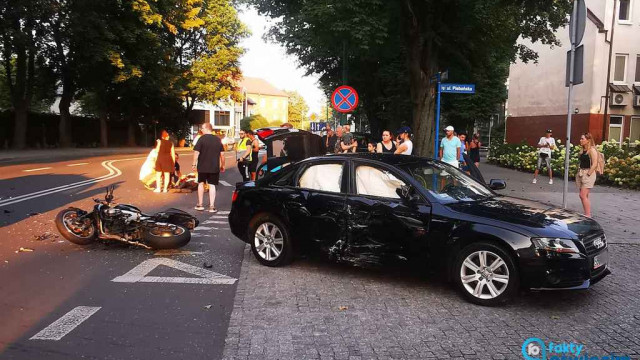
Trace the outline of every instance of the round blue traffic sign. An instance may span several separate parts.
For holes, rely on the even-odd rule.
[[[339,112],[344,113],[352,112],[356,108],[358,104],[358,95],[354,88],[344,85],[337,88],[333,93],[331,99],[332,104],[334,109]]]

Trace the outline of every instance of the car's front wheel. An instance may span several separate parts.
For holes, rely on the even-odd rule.
[[[519,275],[511,255],[496,244],[484,242],[469,245],[461,250],[456,257],[453,276],[457,286],[467,300],[474,303],[485,306],[492,306],[504,303],[516,293],[519,281]]]
[[[293,248],[287,226],[276,216],[269,214],[261,214],[253,218],[249,226],[249,237],[252,251],[257,260],[264,265],[273,267],[285,265],[291,262],[293,258]]]

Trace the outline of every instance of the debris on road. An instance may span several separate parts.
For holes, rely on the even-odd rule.
[[[207,262],[204,262],[203,265],[204,268],[212,268],[213,266],[213,265]]]
[[[33,252],[34,250],[30,248],[20,247],[18,251],[16,251],[16,253],[19,252]]]
[[[209,309],[213,306],[211,305],[207,305],[203,307],[206,309]]]
[[[343,311],[348,310],[348,306],[339,306],[338,309],[339,311]]]
[[[13,211],[7,210],[6,209],[2,211],[6,214],[8,214],[12,212]]]
[[[28,217],[40,215],[42,213],[36,212],[31,212],[33,213],[28,213],[27,215]]]
[[[35,241],[42,241],[50,239],[53,241],[60,237],[50,232],[46,232],[40,235],[33,235]]]

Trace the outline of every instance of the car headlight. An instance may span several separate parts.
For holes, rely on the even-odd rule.
[[[579,250],[573,241],[569,239],[553,238],[532,238],[531,240],[537,250],[542,250],[546,251],[550,253],[579,253]]]

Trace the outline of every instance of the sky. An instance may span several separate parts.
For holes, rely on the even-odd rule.
[[[325,96],[320,88],[317,76],[305,76],[305,71],[298,67],[296,56],[287,55],[285,49],[280,44],[264,41],[263,36],[268,30],[271,21],[266,17],[259,15],[255,9],[240,9],[239,18],[251,31],[252,35],[243,41],[242,46],[247,50],[240,60],[242,72],[246,76],[263,78],[279,89],[290,91],[294,90],[300,93],[309,106],[310,110],[309,114],[313,112],[318,113],[326,100]]]

